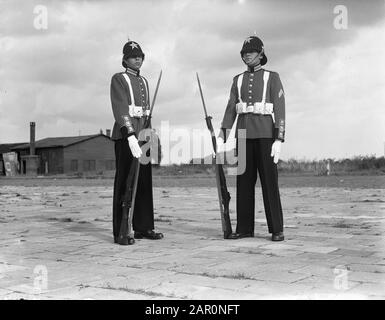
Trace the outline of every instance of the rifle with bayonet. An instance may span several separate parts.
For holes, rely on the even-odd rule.
[[[221,215],[222,228],[224,236],[224,239],[228,239],[232,232],[231,222],[229,212],[230,194],[227,189],[226,180],[224,172],[223,165],[219,163],[217,155],[217,144],[215,135],[211,120],[212,120],[212,116],[208,116],[206,107],[199,78],[198,73],[196,73],[200,94],[204,110],[206,123],[208,130],[210,131],[212,142],[214,152],[213,157],[214,162],[213,165],[215,171],[220,211]]]
[[[128,245],[134,243],[134,238],[132,234],[132,221],[134,212],[136,195],[140,166],[140,162],[138,158],[133,157],[129,171],[126,183],[126,187],[125,192],[121,200],[122,212],[122,218],[119,236],[118,237],[118,243],[122,245]],[[162,75],[162,71],[161,70],[157,83],[149,114],[146,117],[142,128],[138,128],[138,137],[139,133],[142,129],[149,129],[151,122],[152,114],[154,106]],[[144,142],[139,141],[139,145],[142,146]]]

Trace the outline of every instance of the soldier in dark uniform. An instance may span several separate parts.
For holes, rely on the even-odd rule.
[[[134,157],[139,158],[143,154],[138,142],[139,130],[144,124],[145,116],[149,114],[150,104],[148,84],[147,80],[139,74],[145,56],[141,48],[138,43],[129,40],[124,46],[122,64],[125,69],[125,72],[116,73],[112,78],[110,92],[113,114],[115,119],[111,139],[115,141],[116,172],[114,184],[113,207],[113,228],[114,242],[117,243],[120,230],[122,215],[121,199],[126,187],[126,181],[131,163]],[[133,222],[134,238],[139,239],[143,238],[154,239],[159,239],[163,238],[163,234],[154,232],[154,218],[152,184],[152,177],[151,162],[144,164],[140,164],[139,175],[134,209]],[[129,238],[129,245],[135,242],[133,238]]]
[[[219,149],[225,142],[238,114],[236,137],[238,129],[246,129],[246,153],[245,157],[246,165],[245,171],[237,176],[237,222],[236,233],[230,235],[232,239],[254,236],[255,185],[257,180],[257,170],[261,181],[263,198],[269,233],[271,233],[273,241],[284,241],[283,226],[283,217],[278,184],[277,164],[279,159],[281,144],[284,140],[285,128],[285,96],[280,78],[277,72],[264,70],[262,67],[267,61],[262,41],[257,36],[250,36],[244,41],[241,54],[242,59],[247,66],[248,70],[234,77],[229,99],[222,123],[222,129],[218,138],[218,145]],[[242,155],[238,154],[238,162]]]

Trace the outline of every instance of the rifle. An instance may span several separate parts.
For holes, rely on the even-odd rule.
[[[138,158],[133,157],[126,182],[126,189],[121,201],[122,211],[122,218],[119,236],[118,239],[118,243],[122,245],[126,245],[133,244],[134,242],[132,234],[132,222],[135,205],[136,194],[139,174],[140,166],[140,162]],[[162,74],[162,69],[157,82],[156,88],[152,102],[149,115],[145,119],[144,123],[143,128],[138,128],[138,133],[143,129],[148,129],[151,123],[152,114],[161,78]],[[138,145],[142,146],[143,144],[140,140]]]
[[[215,163],[213,164],[214,170],[216,174],[216,179],[218,195],[220,211],[221,215],[222,228],[224,236],[224,239],[228,239],[232,231],[231,222],[229,212],[230,194],[227,189],[226,180],[222,164],[217,163],[217,144],[215,135],[211,120],[212,120],[212,117],[207,115],[207,111],[198,74],[196,74],[200,93],[204,110],[206,123],[207,127],[210,132],[214,151],[213,159]]]

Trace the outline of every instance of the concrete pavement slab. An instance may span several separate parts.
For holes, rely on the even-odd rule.
[[[113,243],[111,227],[112,181],[108,181],[107,185],[68,186],[64,185],[38,186],[1,186],[0,259],[0,299],[256,299],[307,299],[344,298],[383,299],[384,269],[384,209],[379,202],[366,202],[371,195],[385,197],[385,189],[301,188],[282,188],[282,199],[286,226],[284,242],[272,243],[265,223],[260,190],[255,193],[257,202],[255,237],[232,241],[223,239],[217,205],[216,189],[209,187],[154,187],[155,220],[156,229],[165,233],[165,238],[159,241],[138,240],[134,246],[120,246]],[[37,266],[47,267],[47,286],[41,289],[44,273],[35,272]],[[348,286],[346,290],[340,277],[342,275],[346,267]],[[235,226],[235,200],[230,205],[233,226]],[[235,190],[232,186],[229,191],[234,194]],[[204,201],[199,201],[198,194]]]

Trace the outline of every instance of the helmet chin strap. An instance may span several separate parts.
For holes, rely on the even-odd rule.
[[[243,57],[242,58],[242,59],[246,65],[252,67],[256,66],[261,63],[262,58],[261,56],[263,53],[264,52],[262,48],[262,51],[258,53],[258,55],[254,58],[252,62],[248,64],[246,63]],[[257,64],[255,64],[255,60],[258,59],[259,59],[259,63]]]
[[[244,59],[243,60],[246,65],[252,67],[257,65],[260,64],[260,60],[259,63],[257,63],[255,62],[257,58],[257,57],[254,59],[252,59],[254,60],[249,63],[246,63]]]
[[[140,70],[140,66],[139,68],[134,65],[132,65],[128,63],[128,59],[123,61],[126,63],[127,67],[133,70],[137,70],[136,71]]]

